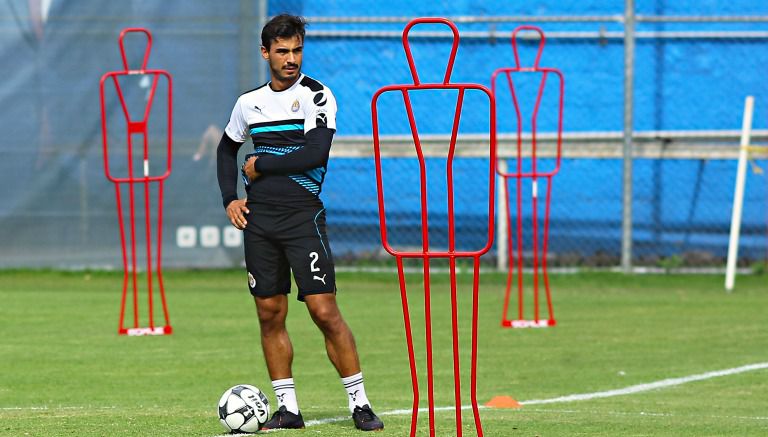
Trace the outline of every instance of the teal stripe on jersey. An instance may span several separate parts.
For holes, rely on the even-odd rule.
[[[254,153],[261,154],[265,153],[267,154],[280,155],[284,155],[293,152],[302,148],[304,146],[285,146],[281,147],[263,146],[258,146],[254,148]]]
[[[327,170],[323,167],[318,167],[305,172],[306,175],[317,182],[320,183],[323,181],[323,177],[326,171]]]
[[[303,124],[286,124],[284,125],[268,126],[256,127],[251,129],[250,132],[251,135],[264,132],[271,132],[293,130],[303,130]]]
[[[326,210],[323,208],[316,214],[313,220],[316,226],[317,233],[326,256],[328,259],[328,253],[321,235],[318,224],[317,223],[317,219],[322,212]],[[362,378],[361,381],[362,383]]]
[[[304,175],[298,174],[300,175],[288,175],[288,177],[292,179],[296,182],[301,186],[309,191],[315,195],[319,195],[320,189],[320,185],[316,182]]]

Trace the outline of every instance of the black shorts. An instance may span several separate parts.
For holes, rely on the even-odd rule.
[[[336,292],[334,263],[326,232],[325,209],[321,207],[300,209],[293,207],[255,204],[248,202],[250,212],[247,216],[248,223],[244,232],[244,243],[246,267],[248,274],[248,285],[252,296],[265,297],[289,293],[291,288],[291,270],[298,287],[298,300],[303,301],[306,295]]]

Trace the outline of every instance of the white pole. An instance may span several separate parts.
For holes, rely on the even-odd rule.
[[[503,176],[497,175],[497,218],[496,222],[497,270],[503,272],[507,271],[508,267],[508,220],[507,213],[508,209],[506,201],[507,184],[506,180]],[[506,174],[509,169],[505,158],[498,158],[497,163],[498,173]]]
[[[746,172],[751,129],[754,103],[754,96],[747,96],[745,101],[742,130],[734,195],[730,234],[726,271],[725,287],[727,292],[731,292],[734,286],[737,260],[738,256],[738,249],[743,202],[744,193],[746,181]]]

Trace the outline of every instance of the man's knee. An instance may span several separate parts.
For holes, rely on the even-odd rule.
[[[341,316],[337,308],[321,308],[312,312],[312,317],[315,322],[319,327],[324,328],[331,329],[338,328],[339,325],[343,323]]]
[[[310,314],[313,320],[318,327],[325,332],[328,331],[334,331],[340,329],[344,326],[344,321],[334,299],[319,298],[309,304],[308,307]]]
[[[255,299],[259,321],[263,331],[265,329],[284,329],[288,306],[285,296],[272,296],[274,297],[264,298],[256,297]]]

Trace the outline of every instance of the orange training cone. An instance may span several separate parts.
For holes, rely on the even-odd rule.
[[[484,405],[492,408],[507,408],[509,409],[520,408],[523,406],[510,396],[494,396],[489,402]]]

